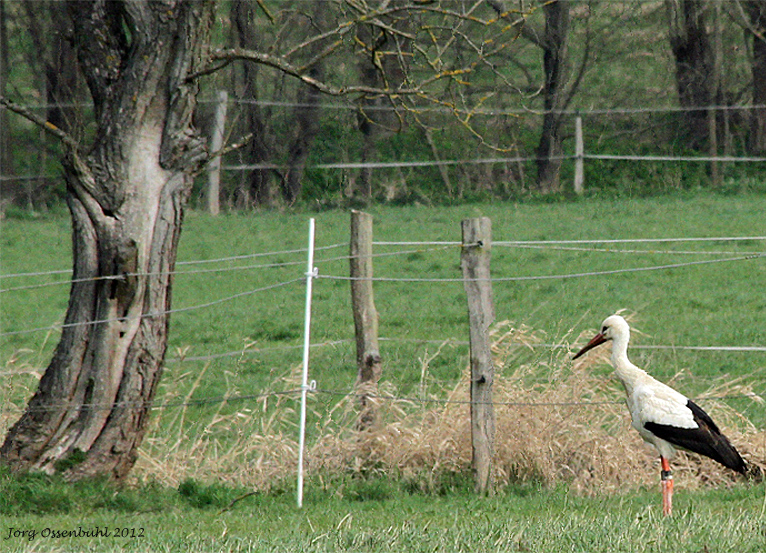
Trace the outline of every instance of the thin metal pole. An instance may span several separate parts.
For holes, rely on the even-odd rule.
[[[315,220],[311,217],[309,225],[308,260],[307,267],[306,280],[305,322],[304,327],[304,341],[302,373],[299,445],[298,476],[297,487],[297,504],[300,509],[303,503],[304,457],[305,439],[307,393],[313,387],[308,384],[308,372],[310,345],[310,334],[312,291],[313,278],[317,277],[317,270],[313,266],[314,258]]]

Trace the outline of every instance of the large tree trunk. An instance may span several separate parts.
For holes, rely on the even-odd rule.
[[[570,16],[569,9],[569,2],[565,0],[554,0],[543,5],[545,20],[544,40],[542,42],[545,80],[543,92],[544,98],[544,110],[542,130],[537,152],[537,182],[539,191],[543,193],[556,192],[560,190],[559,174],[562,161],[561,130],[562,112],[565,102],[565,87],[568,77],[568,41]]]
[[[85,156],[74,142],[66,143],[65,173],[73,225],[74,281],[61,340],[33,398],[19,421],[12,427],[0,451],[3,462],[15,469],[60,472],[72,479],[95,475],[125,476],[135,462],[161,371],[166,348],[172,279],[184,205],[190,193],[193,171],[204,157],[203,143],[191,125],[197,89],[186,81],[209,43],[213,4],[197,0],[152,2],[102,0],[69,2],[80,62],[93,98],[97,129],[92,149]]]
[[[710,79],[713,69],[713,55],[705,20],[705,3],[701,0],[665,0],[668,8],[670,27],[670,43],[675,58],[677,87],[680,107],[686,108],[683,113],[684,137],[688,146],[697,149],[702,147],[708,135],[708,116],[706,107],[714,102],[718,92],[714,88],[714,79]]]

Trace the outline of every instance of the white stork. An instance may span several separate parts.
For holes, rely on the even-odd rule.
[[[630,332],[629,325],[621,315],[613,315],[604,320],[601,330],[572,359],[576,359],[591,349],[607,341],[613,341],[611,360],[616,375],[624,386],[633,426],[645,441],[654,446],[660,455],[662,469],[661,474],[664,514],[671,515],[672,505],[673,480],[669,462],[678,448],[704,455],[735,471],[744,475],[748,473],[748,466],[737,451],[706,412],[692,401],[677,391],[658,381],[629,361],[627,354]]]

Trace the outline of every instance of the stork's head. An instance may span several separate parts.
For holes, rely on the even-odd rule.
[[[591,349],[609,340],[615,340],[625,344],[629,341],[630,331],[628,323],[622,316],[616,314],[606,318],[602,324],[601,331],[588,342],[572,359],[576,359]]]

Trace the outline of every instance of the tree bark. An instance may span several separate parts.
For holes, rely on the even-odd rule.
[[[145,2],[137,0],[110,1],[100,0],[69,2],[79,60],[94,101],[96,132],[92,147],[85,155],[74,141],[64,141],[66,152],[64,165],[73,230],[73,284],[61,339],[37,390],[19,421],[11,428],[0,451],[1,461],[16,470],[40,470],[74,479],[97,475],[124,478],[135,462],[162,369],[167,341],[173,272],[184,207],[191,190],[192,175],[206,155],[203,141],[191,124],[197,89],[186,77],[198,69],[208,44],[214,6],[211,1],[187,0]]]

